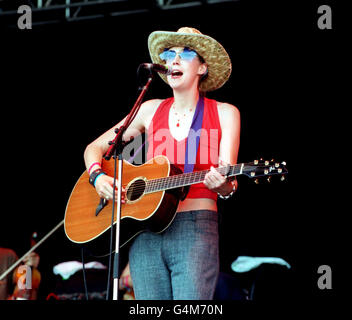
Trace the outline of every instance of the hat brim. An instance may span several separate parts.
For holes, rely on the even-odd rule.
[[[214,39],[206,35],[194,33],[186,33],[162,31],[153,31],[148,38],[148,48],[153,63],[161,64],[165,63],[159,56],[165,48],[176,47],[188,47],[196,51],[205,61],[208,67],[208,77],[201,82],[199,90],[204,92],[208,91],[212,91],[223,86],[230,76],[232,69],[231,60],[225,49]],[[167,75],[159,74],[163,80],[167,83]]]

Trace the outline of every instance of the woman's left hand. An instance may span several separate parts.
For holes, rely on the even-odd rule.
[[[231,182],[224,176],[219,173],[215,168],[211,166],[210,171],[206,174],[203,184],[210,190],[220,194],[224,196],[230,194],[233,189],[233,186]]]

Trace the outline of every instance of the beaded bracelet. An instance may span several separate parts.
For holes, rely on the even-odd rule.
[[[218,194],[219,198],[223,200],[227,200],[227,199],[231,198],[236,191],[236,187],[237,186],[233,185],[233,189],[232,190],[228,195],[224,196],[219,193]]]
[[[90,172],[92,168],[96,165],[99,165],[101,168],[101,163],[99,162],[96,162],[92,163],[88,170],[88,174],[90,175],[92,173]]]

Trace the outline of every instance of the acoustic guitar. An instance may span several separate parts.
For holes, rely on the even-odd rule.
[[[124,245],[136,235],[146,230],[159,233],[165,230],[173,221],[179,201],[184,199],[190,185],[203,182],[208,170],[185,173],[180,172],[178,168],[171,164],[166,156],[158,156],[139,166],[135,166],[124,160],[123,169],[122,185],[126,191],[125,197],[126,203],[121,205],[120,237],[120,245]],[[64,226],[66,236],[73,242],[82,244],[96,239],[111,227],[112,202],[99,197],[96,191],[89,183],[89,174],[85,171],[78,180],[71,194],[65,211]],[[221,174],[230,177],[240,175],[246,175],[251,178],[268,177],[281,174],[282,180],[287,172],[285,163],[275,163],[271,161],[253,161],[255,162],[230,165],[216,168]],[[114,160],[103,160],[102,169],[110,176],[114,176]],[[113,218],[116,224],[116,211]]]

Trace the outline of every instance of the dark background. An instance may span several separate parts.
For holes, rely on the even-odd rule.
[[[83,153],[86,145],[125,116],[133,105],[137,95],[136,69],[141,62],[150,62],[146,39],[153,30],[175,31],[182,26],[191,26],[216,39],[226,48],[232,60],[233,71],[229,81],[220,89],[206,96],[233,104],[241,111],[241,142],[238,162],[248,162],[261,157],[286,162],[289,173],[287,181],[256,185],[246,177],[239,177],[239,190],[231,200],[218,202],[222,218],[220,226],[221,248],[221,270],[231,274],[230,264],[240,255],[282,257],[292,266],[292,291],[297,299],[334,297],[338,292],[341,274],[337,251],[344,242],[343,221],[347,209],[342,206],[342,187],[340,178],[348,159],[342,155],[347,146],[343,138],[346,105],[343,101],[344,85],[341,76],[345,71],[342,7],[332,2],[308,2],[243,1],[192,9],[183,9],[75,23],[32,27],[32,30],[6,30],[1,41],[2,68],[2,117],[2,210],[0,246],[13,248],[20,257],[29,249],[29,238],[35,230],[41,239],[64,218],[66,204],[75,183],[84,170]],[[45,298],[55,285],[52,269],[56,263],[71,260],[80,260],[80,249],[67,239],[62,227],[37,250],[41,257],[40,270],[42,274],[41,299]],[[322,4],[330,4],[333,12],[333,30],[320,30],[317,26],[317,7]],[[333,290],[319,290],[317,286],[317,268],[325,263],[333,269]],[[173,94],[158,76],[154,81],[146,98],[164,98]]]

